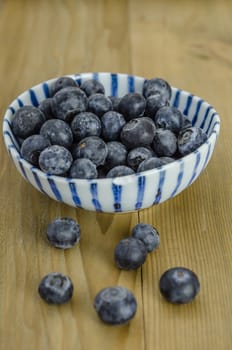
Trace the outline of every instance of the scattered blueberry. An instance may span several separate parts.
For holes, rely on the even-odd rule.
[[[104,95],[99,93],[97,93],[92,95],[91,95],[88,100],[88,111],[92,112],[99,116],[100,117],[102,117],[102,115],[111,110],[112,110],[112,103],[110,99]]]
[[[98,81],[93,79],[89,79],[83,82],[82,83],[80,87],[86,94],[88,97],[93,94],[99,93],[101,94],[105,94],[105,89],[103,85]]]
[[[108,153],[106,159],[106,164],[105,164],[108,169],[111,169],[119,165],[126,165],[127,155],[128,152],[126,147],[125,146],[125,145],[120,142],[116,141],[112,141],[107,143]]]
[[[69,122],[72,120],[73,116],[81,112],[82,112],[86,111],[87,105],[88,102],[87,97],[83,91],[80,88],[76,87],[70,87],[70,86],[62,89],[57,92],[54,96],[52,100],[53,101],[52,106],[52,112],[55,118],[63,120]]]
[[[163,79],[159,78],[151,78],[153,79],[146,80],[144,83],[143,90],[143,94],[146,99],[150,96],[153,95],[155,95],[157,92],[163,95],[164,95],[167,100],[170,100],[172,93],[171,87],[167,81]]]
[[[80,227],[78,223],[74,220],[72,218],[64,217],[60,217],[62,218],[57,218],[50,223],[47,227],[46,233],[48,241],[54,246],[58,248],[65,249],[73,247],[73,246],[79,242],[80,238]]]
[[[46,138],[41,135],[36,134],[28,137],[23,141],[21,148],[21,154],[23,158],[33,165],[38,166],[38,162],[39,156],[42,151],[49,146],[50,146],[50,142]]]
[[[180,110],[175,107],[169,106],[165,107],[163,107],[157,111],[157,112],[154,118],[155,124],[157,128],[169,129],[170,130],[176,134],[178,134],[181,129],[184,122],[185,118],[181,112]]]
[[[71,127],[74,137],[76,141],[79,141],[86,137],[91,136],[100,136],[102,127],[101,122],[98,116],[93,113],[89,112],[84,112],[77,114],[73,119],[71,123]]]
[[[24,139],[34,134],[38,133],[42,125],[45,121],[46,119],[44,115],[40,110],[39,108],[33,106],[27,105],[29,106],[24,106],[18,109],[16,112],[12,121],[12,130],[15,136],[19,137]]]
[[[74,160],[69,171],[69,175],[71,178],[88,179],[94,179],[98,177],[98,172],[96,166],[90,159],[84,158],[79,158],[75,160]]]
[[[145,244],[139,239],[132,237],[127,237],[129,238],[122,239],[117,245],[114,252],[114,256],[116,264],[120,269],[129,270],[133,270],[138,268],[145,262],[147,255],[147,250]]]
[[[150,149],[146,147],[136,147],[129,151],[128,155],[127,156],[127,162],[128,166],[132,168],[135,172],[136,171],[140,163],[146,159],[150,158],[154,156],[154,152]]]
[[[182,157],[194,151],[206,141],[207,137],[207,136],[201,128],[197,127],[191,127],[183,129],[180,133],[179,133],[177,142],[178,144],[178,150]]]
[[[63,274],[57,272],[53,272],[45,276],[40,282],[38,290],[40,297],[48,303],[53,304],[62,304],[68,302],[71,298],[73,294],[73,284],[70,278],[67,276]]]
[[[154,137],[156,128],[154,123],[150,118],[146,117],[139,117],[141,118],[137,118],[133,119],[126,123],[122,129],[120,136],[122,143],[123,143],[130,149],[137,147],[144,146],[148,146],[151,144]]]
[[[42,112],[46,118],[47,119],[53,119],[54,117],[52,111],[52,107],[53,99],[51,98],[45,98],[47,99],[43,99],[39,104],[38,107]]]
[[[73,159],[71,153],[65,147],[57,145],[53,145],[46,148],[40,153],[39,160],[39,165],[42,171],[49,174],[58,175],[64,175],[68,171],[71,166]]]
[[[49,140],[52,145],[58,145],[63,146],[67,148],[70,148],[73,142],[73,134],[69,124],[62,120],[58,119],[48,119],[42,126],[40,130],[40,134]]]
[[[198,293],[200,289],[200,284],[197,275],[192,271],[186,268],[182,267],[176,267],[168,270],[164,272],[160,279],[159,284],[160,291],[164,298],[168,301],[175,304],[183,304],[187,303],[191,301],[195,298]]]
[[[147,252],[151,252],[157,249],[160,243],[160,239],[159,234],[156,228],[149,224],[143,223],[137,223],[139,224],[135,225],[132,231],[132,237],[139,239],[143,242],[147,250]]]
[[[102,138],[106,141],[114,141],[118,139],[119,139],[122,128],[126,123],[125,119],[123,115],[115,111],[109,111],[104,114],[101,119],[102,127]]]
[[[152,118],[154,120],[156,114],[159,109],[166,106],[169,106],[169,99],[167,99],[167,97],[159,92],[157,92],[157,93],[148,97],[146,101],[145,115]]]
[[[175,135],[171,130],[165,129],[156,129],[154,137],[152,144],[153,149],[156,154],[161,157],[161,156],[170,157],[174,155],[177,149],[177,139]]]
[[[137,118],[142,116],[145,110],[146,105],[146,101],[144,97],[141,94],[137,93],[128,93],[122,97],[119,103],[118,108],[119,111],[125,118],[128,121],[134,118]]]
[[[124,165],[118,165],[109,170],[106,175],[107,178],[112,178],[124,176],[130,175],[134,174],[134,170],[129,167]]]
[[[107,147],[106,143],[99,137],[95,136],[90,136],[81,140],[77,145],[72,151],[73,154],[75,159],[78,158],[87,158],[91,160],[96,166],[103,165],[104,165],[107,155],[108,150]]]
[[[70,77],[64,76],[59,78],[52,83],[50,89],[50,95],[53,96],[60,90],[67,87],[77,87],[79,86],[77,82],[73,79]]]
[[[96,296],[94,302],[94,307],[98,315],[102,321],[108,324],[115,325],[120,325],[126,323],[134,317],[137,309],[137,302],[134,296],[127,288],[118,286],[112,286],[114,287],[103,288]]]
[[[161,159],[157,157],[153,157],[146,159],[138,165],[137,172],[141,172],[149,170],[160,167],[161,166],[165,164],[165,162]]]

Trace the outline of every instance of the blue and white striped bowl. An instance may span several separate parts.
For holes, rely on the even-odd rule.
[[[9,154],[20,174],[37,189],[51,198],[75,207],[86,209],[91,211],[108,212],[127,212],[149,207],[162,202],[175,196],[192,184],[207,165],[212,155],[220,128],[220,119],[215,109],[204,100],[185,91],[172,87],[172,93],[171,104],[179,109],[192,121],[193,125],[201,127],[208,136],[207,141],[194,152],[178,160],[161,167],[133,175],[111,179],[83,180],[60,177],[46,174],[23,159],[19,152],[19,147],[11,129],[11,123],[16,110],[23,105],[32,105],[37,106],[40,101],[49,96],[49,87],[56,78],[34,86],[17,97],[9,106],[4,116],[3,125],[4,140]],[[94,78],[103,83],[107,95],[122,96],[129,92],[141,92],[145,78],[125,74],[103,73],[84,73],[80,74],[69,75],[79,83],[87,79]]]

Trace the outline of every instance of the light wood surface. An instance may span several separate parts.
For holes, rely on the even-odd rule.
[[[0,0],[0,111],[2,116],[9,103],[20,93],[33,85],[49,78],[71,73],[99,71],[127,72],[150,78],[156,76],[165,78],[174,86],[180,87],[204,98],[214,106],[220,115],[222,124],[220,136],[212,159],[204,172],[190,188],[171,200],[146,210],[128,214],[98,214],[69,207],[53,201],[41,194],[24,181],[11,163],[1,138],[0,200],[0,350],[7,350],[101,350],[156,350],[230,350],[232,345],[232,237],[231,233],[232,165],[231,147],[232,131],[231,103],[232,87],[232,2],[228,0],[209,1],[159,0],[102,1],[94,0],[52,0]],[[120,271],[114,266],[113,251],[117,241],[130,234],[130,230],[138,222],[152,223],[160,231],[161,245],[157,252],[150,254],[142,269],[132,272]],[[109,327],[100,322],[93,307],[93,299],[101,288],[115,284],[125,286],[132,290],[138,300],[138,310],[134,319],[127,325],[119,327]],[[198,274],[201,284],[201,291],[196,300],[188,305],[174,306],[164,301],[159,292],[158,282],[163,270],[180,264],[190,268]],[[58,271],[68,274],[74,282],[74,294],[71,303],[58,307],[48,305],[39,298],[37,290],[41,277],[52,271]],[[80,244],[74,248],[66,251],[57,250],[48,245],[45,239],[46,225],[57,216],[70,216],[79,221],[82,232]]]

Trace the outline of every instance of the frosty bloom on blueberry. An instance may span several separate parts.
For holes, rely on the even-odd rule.
[[[39,285],[38,291],[41,298],[50,304],[62,304],[67,302],[72,298],[73,292],[73,284],[70,278],[67,276],[58,272],[54,272],[44,276]]]
[[[65,249],[73,247],[73,246],[79,242],[80,238],[80,227],[78,223],[74,220],[70,218],[66,217],[61,217],[63,218],[57,218],[50,223],[47,227],[46,233],[48,241],[54,246],[58,248]]]

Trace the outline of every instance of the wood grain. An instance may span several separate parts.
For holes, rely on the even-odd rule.
[[[222,128],[215,152],[206,170],[192,186],[173,199],[154,207],[134,213],[111,215],[78,210],[53,201],[38,192],[25,182],[16,171],[7,154],[1,138],[0,143],[1,160],[0,177],[0,308],[0,350],[44,350],[87,350],[98,349],[149,350],[154,349],[229,350],[232,342],[232,305],[231,301],[232,275],[232,237],[231,233],[232,189],[231,181],[232,163],[231,149],[232,25],[231,18],[232,4],[230,0],[195,1],[173,0],[161,1],[143,0],[56,1],[0,0],[0,54],[1,98],[0,111],[2,115],[12,99],[24,90],[39,82],[53,77],[76,72],[100,71],[126,72],[149,77],[158,76],[166,78],[172,85],[180,87],[206,99],[215,107],[221,116]],[[113,251],[116,243],[122,238],[130,234],[131,228],[138,222],[147,222],[156,226],[160,233],[161,245],[157,252],[150,254],[142,269],[132,272],[120,271],[114,266]],[[126,286],[134,292],[138,302],[138,311],[135,318],[128,325],[121,327],[109,327],[100,322],[93,308],[93,299],[101,288],[114,284]],[[177,265],[181,265],[191,268],[199,275],[201,291],[197,299],[191,304],[178,307],[169,304],[161,298],[158,288],[159,277],[165,269]],[[74,296],[70,303],[59,307],[46,305],[38,296],[37,290],[41,277],[52,271],[58,271],[68,274],[74,282]],[[72,216],[80,222],[82,237],[79,245],[67,251],[58,250],[49,246],[45,239],[45,227],[55,216]]]

